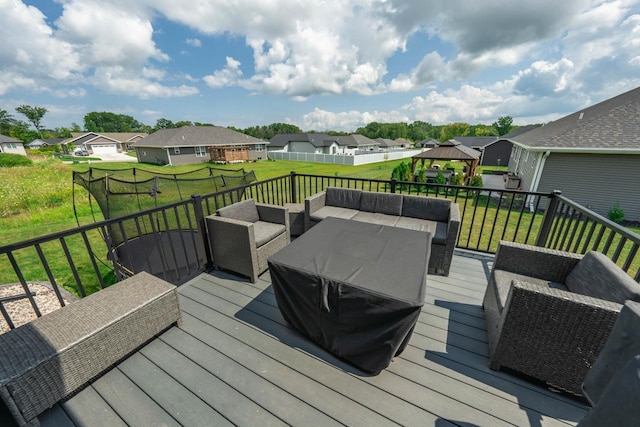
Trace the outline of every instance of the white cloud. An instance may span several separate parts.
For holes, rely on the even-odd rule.
[[[328,129],[346,131],[352,131],[373,121],[382,122],[406,122],[410,120],[407,115],[399,111],[381,112],[376,111],[372,112],[367,112],[351,111],[335,113],[317,108],[315,108],[312,112],[304,115],[303,118],[302,128],[310,130],[326,130]]]
[[[188,38],[184,41],[189,45],[194,47],[198,47],[198,48],[202,46],[202,43],[200,39],[196,38]]]
[[[231,57],[226,57],[226,66],[221,70],[217,70],[211,75],[206,76],[202,79],[207,83],[207,85],[213,88],[220,88],[220,87],[236,85],[242,77],[242,71],[240,68],[241,63],[233,58]]]
[[[192,86],[183,85],[177,86],[167,86],[152,80],[129,73],[121,67],[101,67],[95,74],[91,80],[94,85],[102,88],[109,93],[131,96],[136,96],[143,99],[156,98],[164,98],[190,96],[199,93],[198,89]]]

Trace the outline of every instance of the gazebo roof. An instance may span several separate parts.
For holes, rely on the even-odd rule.
[[[411,157],[414,159],[426,159],[449,160],[463,160],[467,161],[472,160],[476,160],[480,157],[481,153],[478,151],[460,144],[459,142],[449,140],[431,149],[413,156]]]

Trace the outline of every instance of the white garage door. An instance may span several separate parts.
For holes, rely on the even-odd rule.
[[[110,145],[106,144],[108,145],[92,145],[91,147],[93,150],[93,154],[97,155],[102,154],[112,154],[117,153],[117,147],[114,145]]]

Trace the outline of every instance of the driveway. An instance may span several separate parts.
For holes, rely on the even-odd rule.
[[[124,153],[111,153],[107,154],[92,155],[92,157],[99,157],[102,162],[137,162],[137,157],[133,157],[128,155]],[[94,160],[92,161],[98,161]]]

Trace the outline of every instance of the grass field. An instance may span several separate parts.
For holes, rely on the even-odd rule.
[[[30,167],[0,168],[0,179],[3,184],[0,188],[0,246],[22,241],[101,220],[102,216],[95,202],[91,207],[87,192],[79,186],[72,185],[72,171],[88,171],[89,164],[66,165],[57,160],[47,159]],[[525,210],[519,215],[497,207],[495,202],[483,196],[471,198],[475,193],[462,191],[457,201],[460,206],[463,222],[460,234],[460,245],[487,251],[496,251],[499,238],[535,244],[543,215],[531,213]],[[100,261],[95,264],[107,284],[115,282],[111,265],[106,262],[106,246],[98,232],[94,231],[87,234],[87,243],[78,235],[68,239],[66,250],[58,240],[41,246],[47,259],[52,262],[51,269],[58,283],[75,294],[89,293],[98,289],[93,265],[87,254],[86,243]],[[358,166],[333,165],[286,161],[266,161],[228,166],[227,168],[254,170],[259,181],[288,174],[292,171],[303,174],[388,180],[394,167],[402,161],[395,161]],[[18,250],[15,254],[28,281],[47,280],[35,249]],[[136,168],[166,174],[188,172],[203,167],[199,165],[172,167],[135,164]],[[6,258],[0,260],[0,284],[17,282],[16,277]],[[94,163],[92,167],[124,171],[120,175],[128,174],[125,170],[132,167],[132,163]],[[77,275],[87,289],[82,290],[77,287],[75,277],[64,255],[65,249],[77,265]],[[452,163],[458,169],[462,170],[462,163]],[[214,192],[213,186],[210,191],[203,190],[202,194]],[[622,251],[626,254],[630,249],[630,245]],[[514,230],[518,230],[518,236],[514,236]],[[74,215],[74,204],[78,215]],[[639,268],[634,265],[633,272]]]

